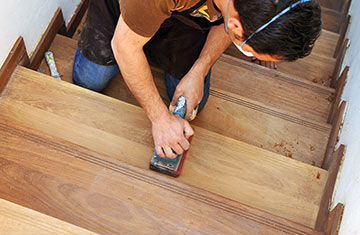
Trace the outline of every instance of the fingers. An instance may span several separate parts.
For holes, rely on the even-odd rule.
[[[175,90],[175,92],[173,96],[173,98],[170,105],[175,106],[178,99],[182,94],[180,94],[182,93],[177,91],[179,90]]]
[[[190,125],[189,122],[186,121],[184,125],[184,134],[186,139],[189,139],[193,134],[194,136],[194,131]]]

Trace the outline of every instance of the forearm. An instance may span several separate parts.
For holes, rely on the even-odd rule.
[[[199,57],[192,67],[190,71],[199,74],[201,78],[204,78],[212,66],[231,43],[231,40],[224,28],[224,25],[219,25],[211,28],[209,33],[205,44],[201,52]]]
[[[161,98],[154,82],[148,62],[142,48],[144,43],[146,43],[147,39],[138,38],[135,40],[130,40],[132,35],[128,30],[129,36],[124,29],[122,34],[117,34],[122,30],[120,28],[115,34],[112,43],[113,52],[120,69],[123,77],[129,88],[145,111],[151,121],[153,122],[162,116],[168,114],[167,108]],[[121,27],[121,23],[117,26]],[[127,27],[123,23],[123,27]]]

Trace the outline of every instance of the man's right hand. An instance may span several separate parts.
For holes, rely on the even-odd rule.
[[[152,132],[155,146],[155,150],[160,157],[174,158],[178,155],[189,149],[190,145],[188,138],[194,134],[194,132],[190,125],[187,121],[176,115],[172,115],[168,113],[164,115],[159,119],[153,122],[152,123]]]

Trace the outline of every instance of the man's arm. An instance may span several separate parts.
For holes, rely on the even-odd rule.
[[[184,136],[184,131],[187,137],[192,135],[193,131],[188,122],[178,117],[171,115],[161,98],[155,85],[147,59],[143,51],[143,47],[150,39],[150,37],[144,37],[137,34],[131,30],[120,16],[112,41],[112,46],[115,57],[125,81],[131,91],[144,109],[152,124],[152,128],[156,152],[161,156],[166,157],[176,157],[172,150],[174,150],[178,155],[189,148],[189,142]]]
[[[191,115],[193,110],[200,102],[203,96],[204,80],[209,70],[216,61],[221,55],[228,47],[231,43],[231,39],[226,32],[223,24],[217,26],[213,26],[210,30],[205,44],[201,52],[199,57],[190,70],[181,81],[178,85],[174,94],[171,105],[175,105],[176,102],[179,96],[184,95],[187,100],[187,120]]]

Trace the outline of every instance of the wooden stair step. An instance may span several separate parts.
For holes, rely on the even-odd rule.
[[[22,124],[69,141],[97,152],[106,154],[127,163],[143,168],[148,168],[148,162],[153,152],[153,142],[151,132],[151,125],[142,109],[115,99],[49,77],[25,68],[18,67],[9,82],[0,101],[2,111],[0,116],[13,120]],[[211,132],[196,126],[196,132],[185,165],[182,175],[177,180],[182,182],[288,219],[312,227],[314,226],[324,185],[327,177],[326,171],[236,140]]]
[[[215,97],[212,92],[210,100],[206,107],[206,113],[210,113],[212,117],[206,117],[206,114],[198,116],[195,125],[206,128],[216,132],[266,149],[313,165],[320,166],[322,161],[330,129],[328,124],[311,124],[304,128],[303,116],[319,121],[326,122],[329,109],[329,98],[335,90],[305,81],[301,81],[284,76],[281,73],[258,66],[227,56],[223,56],[218,63],[227,62],[232,68],[231,77],[223,76],[222,72],[217,70],[218,66],[214,66],[214,74],[212,82],[212,89],[219,87],[234,93],[239,93],[246,97],[234,98],[238,101],[250,98],[270,105],[270,107],[262,108],[263,104],[255,104],[257,111],[252,110],[252,107],[245,107],[251,100],[244,103],[224,101],[224,97],[219,96]],[[71,81],[72,62],[76,47],[76,41],[59,35],[53,42],[51,49],[55,54],[59,69],[65,81]],[[139,105],[127,87],[121,76],[119,74],[103,92],[109,96],[134,104]],[[162,96],[167,97],[163,82],[161,70],[155,68],[153,72],[155,81]],[[275,107],[294,112],[299,116],[294,119],[292,113],[275,112],[277,116],[273,116],[273,112],[262,113]],[[240,76],[245,73],[248,80],[242,79],[233,84],[228,80],[235,76]],[[234,125],[238,127],[229,129],[227,125],[221,124],[226,117],[233,121]],[[224,108],[225,112],[219,112],[219,104],[225,104]],[[256,93],[250,91],[261,86],[261,92]],[[272,91],[266,90],[271,83]],[[240,117],[233,117],[235,111]],[[220,114],[215,120],[213,114]],[[292,99],[288,101],[289,93]],[[295,93],[294,89],[300,91]],[[308,124],[314,121],[307,121]],[[44,62],[42,66],[46,66]]]
[[[49,216],[27,208],[18,205],[10,202],[0,198],[0,233],[3,234],[57,234],[61,235],[68,234],[86,234],[90,235],[95,233],[89,231],[84,229]],[[3,155],[1,161],[4,165]],[[18,172],[14,174],[21,174],[21,172]],[[10,145],[6,146],[10,148]],[[11,143],[12,145],[15,143]]]
[[[0,157],[1,170],[0,187],[0,196],[17,203],[101,234],[136,233],[152,234],[172,231],[196,234],[245,234],[249,233],[256,234],[321,234],[315,230],[255,209],[230,200],[181,183],[161,175],[134,167],[110,157],[27,128],[20,125],[0,118],[0,149],[2,153]],[[73,229],[69,234],[86,234],[77,229]],[[51,235],[57,228],[49,228]],[[0,203],[0,210],[4,207]],[[22,213],[21,217],[28,216]],[[3,214],[9,214],[8,210]],[[35,221],[39,224],[43,221]]]
[[[212,87],[213,87],[237,94],[276,108],[293,113],[299,116],[321,122],[327,122],[331,105],[331,99],[334,95],[335,90],[333,89],[315,85],[306,81],[294,79],[274,70],[270,70],[262,66],[258,66],[252,63],[223,54],[213,67],[212,80]]]

